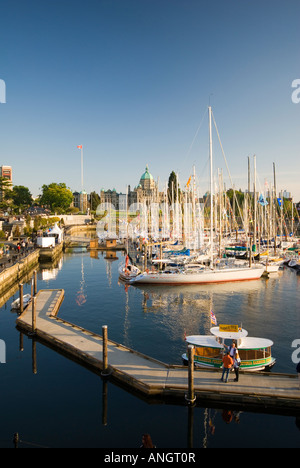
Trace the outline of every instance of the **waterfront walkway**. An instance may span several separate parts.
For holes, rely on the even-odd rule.
[[[22,260],[32,253],[34,251],[34,247],[30,247],[25,249],[21,249],[19,253],[17,249],[14,249],[14,251],[11,250],[8,254],[4,254],[0,259],[0,272],[8,268],[9,268]]]
[[[276,411],[300,412],[300,393],[297,375],[290,375],[270,373],[241,373],[239,383],[233,382],[234,376],[227,384],[220,382],[221,372],[213,370],[196,370],[194,374],[194,389],[198,401],[223,404],[243,405],[257,409]],[[188,390],[188,367],[174,366],[165,364],[112,341],[108,340],[108,362],[111,378],[132,391],[140,392],[148,397],[173,398],[180,398],[183,402]],[[44,341],[54,349],[97,371],[103,370],[103,337],[56,317],[64,297],[64,290],[40,290],[36,297],[36,326],[35,335]],[[32,302],[25,311],[17,320],[17,328],[28,332],[32,331]]]

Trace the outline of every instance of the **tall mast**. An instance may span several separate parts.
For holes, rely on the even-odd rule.
[[[256,180],[257,176],[256,169],[256,155],[254,155],[254,230],[254,241],[255,251],[256,253],[257,241],[257,206],[256,187]]]
[[[211,240],[210,238],[211,244],[211,261],[213,264],[213,220],[214,216],[213,203],[213,168],[212,147],[212,111],[211,106],[208,107],[209,113],[209,145],[210,167],[210,234]]]
[[[276,256],[277,252],[277,206],[278,202],[277,197],[277,193],[276,174],[276,168],[275,163],[273,163],[273,167],[274,185],[274,228],[274,253]]]

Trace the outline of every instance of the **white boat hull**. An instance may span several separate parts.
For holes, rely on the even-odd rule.
[[[266,273],[278,273],[280,266],[278,265],[267,265],[265,269]]]
[[[259,267],[251,268],[234,268],[210,270],[204,270],[200,272],[178,273],[144,273],[131,280],[132,283],[151,284],[172,284],[176,285],[185,284],[204,284],[219,283],[239,281],[243,281],[256,280],[261,278],[265,270],[263,266]]]
[[[262,366],[257,365],[253,367],[249,366],[244,369],[242,365],[240,369],[246,372],[254,372],[270,370],[276,363],[276,359],[272,358],[271,362],[267,365],[260,365]],[[195,360],[194,365],[196,368],[205,369],[216,369],[216,366],[209,364],[197,362]],[[183,364],[188,365],[188,357],[186,353],[182,355]],[[234,368],[232,368],[232,373],[234,370]]]

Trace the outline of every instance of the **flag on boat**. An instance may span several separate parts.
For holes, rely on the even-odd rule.
[[[189,187],[191,180],[191,175],[186,185],[186,187]]]
[[[212,324],[217,326],[217,320],[215,314],[214,315],[213,311],[211,311],[211,322]]]
[[[78,145],[77,147],[78,149],[82,149],[82,145]]]

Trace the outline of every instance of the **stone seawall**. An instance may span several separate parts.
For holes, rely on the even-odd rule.
[[[17,263],[9,268],[5,269],[4,271],[0,273],[0,295],[4,294],[4,293],[16,283],[20,281],[35,265],[38,266],[39,264],[39,251],[35,250],[34,252],[30,253],[27,257],[23,258]]]
[[[76,225],[72,226],[66,227],[65,231],[65,235],[68,236],[72,236],[77,235],[89,237],[95,237],[96,235],[96,225]]]

